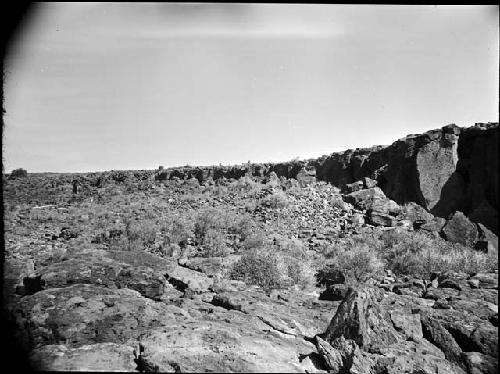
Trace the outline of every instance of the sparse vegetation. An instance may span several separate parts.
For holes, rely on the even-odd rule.
[[[156,237],[157,229],[156,224],[151,221],[138,221],[129,219],[125,223],[125,230],[128,242],[128,250],[142,250],[148,247],[154,246]]]
[[[439,238],[420,232],[414,232],[402,230],[390,230],[378,235],[374,232],[356,236],[338,243],[338,245],[328,248],[325,253],[329,263],[317,273],[318,283],[324,283],[329,279],[340,273],[344,275],[347,281],[352,283],[363,282],[371,278],[378,278],[384,269],[388,269],[398,275],[409,275],[419,278],[428,279],[431,273],[451,271],[471,274],[479,272],[486,272],[498,269],[498,259],[494,256],[479,252],[456,243],[451,243]]]
[[[279,270],[278,263],[278,257],[274,254],[264,249],[252,249],[243,254],[239,261],[235,263],[230,273],[230,278],[242,280],[246,283],[252,285],[257,285],[266,290],[270,290],[274,288],[279,288],[282,283],[282,277]]]
[[[22,168],[19,168],[12,171],[9,177],[9,179],[23,178],[27,177],[27,173],[28,174],[26,170]]]
[[[330,261],[328,263],[318,274],[318,276],[320,283],[336,274],[340,273],[344,276],[347,283],[358,283],[367,281],[370,277],[375,277],[381,273],[384,267],[381,259],[377,256],[377,252],[366,245],[358,242],[353,244],[351,248],[341,250],[331,257]]]
[[[417,277],[428,278],[432,272],[461,271],[470,274],[482,271],[492,271],[498,268],[498,259],[492,256],[461,245],[457,243],[451,243],[439,238],[434,238],[423,233],[417,232],[394,231],[390,234],[381,237],[383,244],[383,249],[382,256],[387,263],[387,268],[398,274],[409,274]]]
[[[282,190],[278,190],[269,195],[268,195],[261,200],[261,205],[272,208],[273,209],[282,209],[288,206],[289,202],[289,200],[287,196]]]

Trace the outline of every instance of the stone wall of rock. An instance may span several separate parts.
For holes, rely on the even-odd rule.
[[[410,135],[386,147],[350,150],[340,153],[334,153],[326,158],[310,161],[316,168],[317,178],[340,186],[352,183],[366,177],[373,178],[388,197],[400,204],[412,201],[418,203],[436,216],[445,217],[458,210],[464,212],[472,221],[481,223],[493,231],[498,233],[498,123],[479,123],[472,127],[466,128],[450,125],[418,135]]]
[[[156,178],[160,180],[177,178],[184,179],[196,178],[201,184],[210,179],[238,179],[244,176],[263,178],[274,172],[278,177],[302,179],[305,184],[315,180],[323,180],[340,187],[368,178],[375,179],[385,195],[399,204],[415,202],[436,216],[447,218],[456,211],[461,211],[473,222],[482,224],[492,231],[498,234],[498,194],[499,186],[498,163],[498,142],[499,134],[498,123],[477,123],[474,127],[462,128],[453,124],[418,135],[409,135],[388,146],[378,146],[345,151],[336,153],[316,159],[270,164],[247,164],[235,166],[187,167],[172,168],[159,171]]]

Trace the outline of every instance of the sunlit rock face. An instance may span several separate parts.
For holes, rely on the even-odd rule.
[[[374,178],[386,196],[400,204],[408,202],[416,202],[436,216],[447,218],[450,214],[458,210],[463,212],[474,222],[483,224],[494,232],[498,234],[498,123],[479,123],[472,127],[464,128],[451,125],[419,135],[410,135],[386,147],[350,150],[340,153],[334,153],[326,158],[312,161],[316,168],[317,178],[340,186],[354,182],[366,177]]]

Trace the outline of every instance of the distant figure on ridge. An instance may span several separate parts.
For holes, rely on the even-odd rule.
[[[78,192],[78,185],[80,184],[78,180],[76,179],[74,179],[72,183],[73,185],[73,194],[77,194]]]

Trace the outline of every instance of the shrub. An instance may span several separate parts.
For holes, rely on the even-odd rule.
[[[268,207],[275,209],[281,209],[287,207],[289,203],[289,199],[283,191],[279,190],[269,195],[262,199],[261,204]]]
[[[249,235],[245,237],[245,239],[242,243],[242,248],[246,250],[250,250],[251,249],[264,247],[267,243],[267,238],[264,232],[263,232],[259,230],[259,231],[254,232]]]
[[[229,225],[228,229],[230,233],[234,234],[239,235],[240,241],[244,241],[247,237],[251,235],[256,225],[252,217],[248,214],[239,215],[229,216]]]
[[[223,230],[227,228],[228,224],[227,214],[219,209],[211,208],[202,211],[198,214],[195,220],[194,231],[195,236],[199,242],[203,242],[203,239],[208,231],[208,230],[212,229],[219,230]]]
[[[194,236],[194,226],[192,222],[184,217],[180,216],[167,216],[161,220],[160,225],[160,231],[163,236],[164,244],[177,244],[184,247],[188,240]]]
[[[116,182],[121,183],[125,182],[129,177],[129,173],[125,171],[111,171],[110,175],[112,180],[113,179]]]
[[[257,195],[262,188],[261,184],[254,181],[251,177],[245,176],[241,178],[240,178],[231,184],[231,187],[235,189],[240,192],[243,192],[251,196],[253,196]]]
[[[314,273],[311,269],[309,265],[309,261],[299,258],[288,255],[282,255],[281,257],[283,262],[285,274],[284,273],[286,279],[290,280],[291,285],[297,285],[304,288],[314,283]]]
[[[228,248],[225,242],[225,236],[219,231],[215,229],[208,229],[204,236],[201,246],[200,257],[215,257],[224,256],[228,254]]]
[[[10,179],[22,178],[27,177],[27,172],[26,170],[22,168],[18,168],[18,169],[13,170],[10,175],[9,178]]]
[[[233,279],[243,280],[246,284],[257,285],[268,291],[274,288],[280,288],[282,279],[278,266],[278,259],[276,255],[265,250],[261,249],[253,249],[241,255],[243,256],[233,265],[229,276]]]
[[[451,243],[439,238],[433,238],[426,234],[419,232],[413,233],[410,232],[401,234],[393,234],[392,240],[387,241],[387,237],[382,239],[389,243],[383,252],[383,256],[387,263],[387,267],[397,274],[411,275],[422,278],[428,278],[432,272],[444,272],[448,271],[469,273],[469,274],[486,271],[492,271],[498,268],[498,259],[494,256],[479,252],[472,249],[456,243]],[[396,235],[399,240],[393,240]]]
[[[181,252],[181,249],[186,247],[190,239],[194,237],[194,232],[193,234],[194,226],[192,221],[182,216],[175,216],[173,215],[164,217],[159,223],[160,238],[157,237],[157,244],[161,253],[168,257],[175,256]]]
[[[294,238],[291,239],[287,238],[280,238],[274,240],[278,250],[285,253],[285,254],[295,258],[303,260],[307,259],[307,255],[306,248],[302,241],[298,239]]]
[[[156,238],[157,226],[151,221],[139,221],[127,220],[125,223],[125,231],[127,236],[128,242],[128,250],[140,250],[145,248],[154,246]]]
[[[325,283],[325,280],[337,277],[339,273],[343,275],[347,283],[357,283],[365,281],[380,274],[384,267],[382,262],[375,251],[366,245],[362,244],[356,244],[349,249],[344,249],[333,255],[329,263],[317,273],[318,283]]]

